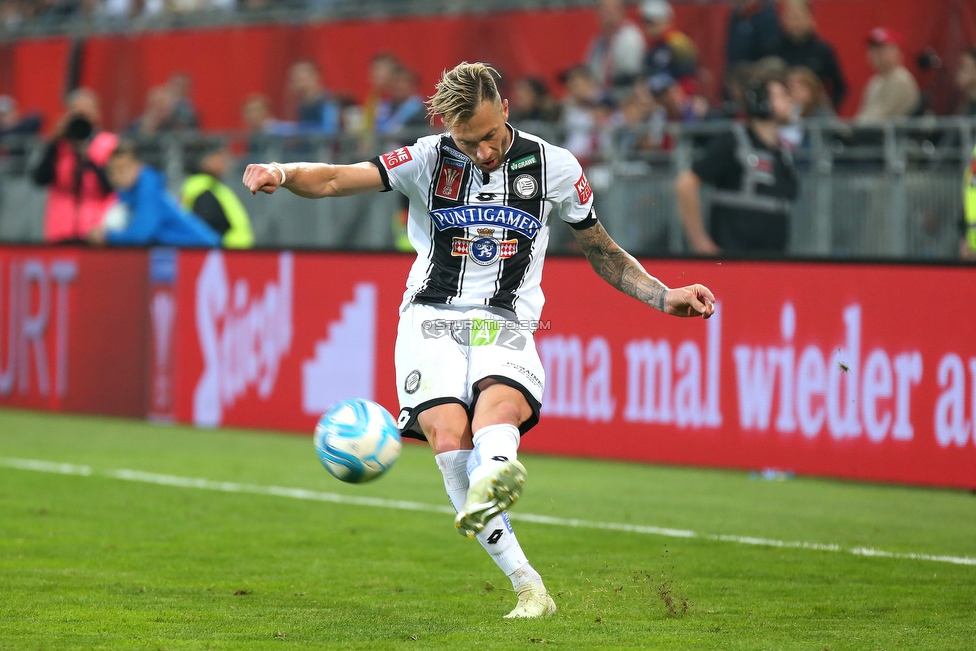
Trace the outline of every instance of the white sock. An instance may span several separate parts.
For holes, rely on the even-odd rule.
[[[519,544],[506,514],[502,513],[488,521],[485,528],[476,537],[491,558],[510,579],[515,589],[526,583],[542,583],[541,578],[528,562],[526,557]],[[464,506],[468,489],[468,476],[465,468],[471,452],[467,449],[442,453],[434,457],[443,475],[446,490],[454,509],[458,511]]]
[[[508,460],[516,460],[520,436],[518,428],[509,424],[499,424],[484,427],[475,432],[473,437],[474,449],[467,462],[467,470],[470,484],[473,485],[486,476],[493,470]]]
[[[466,467],[471,451],[467,450],[456,450],[435,455],[435,460],[443,475],[445,487],[449,498],[456,511],[460,511],[464,506],[469,486],[469,482]]]

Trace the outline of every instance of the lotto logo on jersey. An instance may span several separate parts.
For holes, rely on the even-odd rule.
[[[387,169],[392,169],[413,159],[412,156],[408,148],[402,147],[388,153],[384,154],[381,158]]]
[[[575,184],[575,187],[577,191],[579,200],[581,204],[586,204],[592,199],[593,193],[588,181],[585,176],[585,173],[582,173],[579,179]]]
[[[435,195],[447,199],[454,200],[458,200],[460,193],[461,179],[464,169],[464,163],[451,159],[446,159],[442,164],[440,170]]]

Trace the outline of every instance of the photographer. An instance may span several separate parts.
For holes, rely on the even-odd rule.
[[[111,185],[106,177],[105,166],[119,139],[113,134],[98,130],[100,116],[97,96],[89,89],[77,89],[67,97],[67,111],[55,128],[52,139],[47,146],[42,160],[32,174],[35,183],[49,188],[44,228],[44,241],[50,243],[66,243],[83,242],[91,230],[102,222],[106,210],[115,200]]]

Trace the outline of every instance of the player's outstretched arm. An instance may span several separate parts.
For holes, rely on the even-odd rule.
[[[255,195],[259,191],[271,194],[281,186],[299,196],[307,198],[338,197],[385,190],[384,185],[379,171],[373,163],[364,162],[351,165],[332,165],[323,163],[253,164],[247,166],[243,178],[244,185]]]
[[[714,313],[714,297],[708,289],[700,284],[675,289],[671,289],[646,272],[636,260],[613,241],[598,220],[592,227],[574,231],[577,240],[594,270],[612,286],[646,304],[668,314],[685,317],[700,316],[707,318]]]

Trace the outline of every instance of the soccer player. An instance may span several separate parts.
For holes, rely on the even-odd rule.
[[[554,613],[557,607],[520,547],[505,510],[519,498],[526,474],[516,456],[521,436],[539,421],[545,374],[532,337],[544,303],[540,282],[551,220],[555,217],[569,224],[594,270],[611,285],[657,310],[673,315],[710,317],[714,310],[714,296],[701,284],[670,290],[612,241],[593,211],[593,194],[579,163],[569,152],[508,125],[508,101],[500,98],[493,69],[481,63],[463,63],[444,73],[428,106],[430,115],[441,115],[448,130],[354,166],[307,163],[248,165],[243,180],[252,193],[274,193],[280,186],[303,197],[314,198],[397,190],[409,199],[408,237],[419,254],[409,274],[401,310],[395,354],[400,411],[398,426],[404,435],[428,440],[457,514],[455,524],[461,534],[476,538],[512,582],[519,604],[506,617],[538,617]]]

